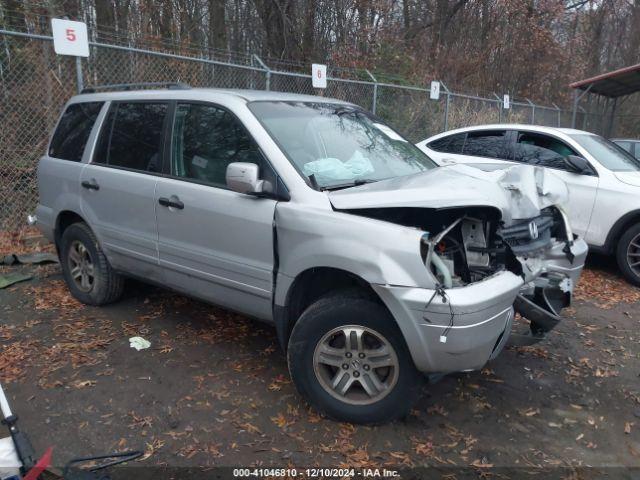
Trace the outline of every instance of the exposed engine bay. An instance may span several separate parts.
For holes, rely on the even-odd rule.
[[[421,247],[422,259],[444,288],[453,288],[473,283],[504,269],[521,276],[526,282],[535,267],[535,259],[551,247],[553,241],[570,242],[570,236],[561,213],[554,207],[543,209],[537,217],[515,222],[507,227],[502,223],[499,210],[488,207],[470,207],[466,208],[438,209],[411,208],[359,209],[352,213],[421,229],[425,232]]]
[[[542,209],[536,217],[513,221],[508,227],[503,223],[499,210],[489,207],[476,207],[441,209],[409,208],[362,209],[349,212],[356,214],[417,228],[425,232],[422,238],[421,249],[422,260],[444,290],[468,285],[480,281],[500,271],[507,270],[523,278],[525,284],[514,305],[517,311],[531,322],[531,331],[527,338],[543,338],[545,333],[553,329],[560,320],[560,311],[571,303],[572,280],[565,275],[544,271],[544,261],[548,251],[555,245],[564,244],[563,253],[569,261],[573,261],[570,247],[573,237],[564,215],[554,206]]]

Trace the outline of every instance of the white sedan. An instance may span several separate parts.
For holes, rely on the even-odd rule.
[[[458,163],[468,164],[484,170],[502,168],[507,164],[522,163],[550,168],[566,182],[570,195],[567,210],[573,230],[587,241],[592,251],[615,255],[619,268],[629,281],[640,286],[640,161],[610,141],[600,136],[580,130],[529,125],[502,124],[470,127],[444,132],[417,143],[417,146],[441,166]]]

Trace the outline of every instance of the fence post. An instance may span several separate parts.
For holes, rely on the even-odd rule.
[[[376,114],[377,102],[377,97],[378,85],[376,77],[367,69],[364,70],[373,82],[373,91],[372,106],[372,110],[371,110],[373,114]]]
[[[532,102],[527,98],[524,99],[529,103],[529,104],[532,110],[531,119],[531,124],[535,124],[535,104]]]
[[[499,112],[499,122],[497,123],[502,123],[502,117],[503,103],[503,99],[500,99],[500,97],[494,93],[493,92],[494,98],[495,96],[497,100],[497,104]]]
[[[271,73],[271,69],[261,60],[262,59],[255,54],[253,56],[259,64],[265,71],[265,90],[268,91],[270,90]]]
[[[76,73],[77,87],[78,93],[81,93],[84,88],[83,74],[82,70],[81,57],[77,56],[75,57],[76,69]]]
[[[573,108],[572,123],[571,127],[574,128],[576,127],[577,111],[579,107],[579,103],[583,96],[585,96],[592,88],[593,84],[591,84],[580,94],[576,88],[574,91],[574,101]]]
[[[447,131],[448,129],[448,123],[449,125],[448,119],[450,104],[450,95],[451,93],[446,85],[442,82],[440,82],[441,86],[444,88],[446,95],[445,105],[444,126],[444,130],[442,131]]]
[[[561,109],[554,103],[551,104],[555,107],[555,108],[557,111],[557,127],[560,128],[561,126]]]

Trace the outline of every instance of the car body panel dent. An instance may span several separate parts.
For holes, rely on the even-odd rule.
[[[421,230],[341,212],[290,202],[277,203],[275,220],[277,231],[279,258],[278,276],[275,303],[283,306],[287,295],[282,283],[292,283],[281,277],[292,279],[310,268],[329,267],[343,270],[358,276],[371,284],[384,284],[410,286],[433,286],[434,280],[424,266],[420,254],[420,242],[423,234]]]
[[[330,200],[334,207],[340,209],[409,207],[442,208],[485,206],[498,208],[502,213],[502,220],[507,226],[516,220],[532,218],[540,214],[541,209],[554,205],[562,205],[567,201],[568,193],[565,184],[551,172],[541,168],[519,165],[503,170],[488,172],[464,165],[451,165],[415,175],[387,180],[348,189],[330,192]]]

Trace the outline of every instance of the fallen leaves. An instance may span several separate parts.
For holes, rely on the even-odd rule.
[[[415,437],[411,437],[412,447],[416,454],[424,456],[431,456],[434,452],[434,444],[430,441],[424,441],[420,440]]]
[[[345,453],[345,461],[340,464],[340,468],[362,468],[367,467],[372,465],[369,454],[365,446],[360,448],[353,449]]]
[[[139,416],[133,411],[128,414],[131,419],[131,421],[128,426],[133,429],[141,429],[153,426],[153,417],[149,416]]]
[[[35,310],[42,311],[55,310],[65,312],[74,312],[83,308],[83,305],[72,296],[66,284],[63,280],[51,280],[42,285],[30,286],[25,289],[26,293],[32,296]]]
[[[635,422],[625,422],[624,433],[626,434],[630,434],[631,432],[632,427],[635,425]]]
[[[388,454],[396,461],[392,464],[394,465],[411,467],[415,466],[411,458],[408,453],[404,452],[395,452],[392,451]]]
[[[147,443],[144,454],[138,461],[143,461],[149,458],[155,454],[159,450],[164,447],[166,441],[158,439],[153,439],[151,443]]]
[[[98,383],[94,380],[77,380],[71,384],[72,387],[78,389],[82,389],[95,386]]]
[[[513,349],[520,354],[524,356],[532,356],[537,358],[546,359],[550,357],[548,350],[538,346],[519,346],[517,347],[508,347]]]
[[[15,328],[7,325],[0,325],[0,339],[1,341],[5,341],[9,340],[14,337],[13,336],[12,330],[16,329]]]
[[[24,227],[19,229],[10,231],[6,230],[0,230],[0,252],[16,254],[22,254],[45,251],[53,253],[55,250],[53,244],[48,244],[42,236],[37,227]]]
[[[37,342],[28,340],[18,340],[10,343],[2,345],[2,353],[0,356],[0,380],[5,383],[15,382],[23,378],[28,368],[34,365],[36,361],[36,352],[39,345]]]
[[[273,417],[271,417],[271,421],[277,426],[282,429],[286,428],[294,423],[294,421],[288,419],[281,413],[280,412],[277,416]]]
[[[290,384],[291,382],[290,378],[286,376],[283,374],[278,374],[272,381],[267,388],[271,391],[280,391],[283,387],[284,386]]]
[[[199,444],[189,444],[182,447],[176,452],[177,455],[189,459],[193,458],[196,454],[201,453],[206,455],[210,457],[217,458],[224,456],[220,451],[221,443],[211,444]]]
[[[240,423],[239,422],[238,427],[248,432],[248,433],[257,434],[262,434],[261,430],[256,426],[248,422],[243,422],[245,423]]]
[[[630,303],[640,302],[640,290],[627,282],[623,278],[611,273],[600,270],[588,269],[584,269],[580,279],[573,293],[575,299],[582,300],[590,302],[603,309],[610,309],[623,302]]]
[[[529,417],[531,417],[540,414],[540,409],[538,408],[528,408],[530,409],[522,410],[518,410],[519,413],[524,416]]]

